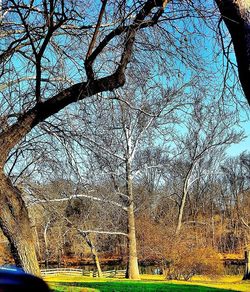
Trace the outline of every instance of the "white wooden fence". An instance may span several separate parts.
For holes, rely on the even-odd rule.
[[[42,275],[56,275],[60,274],[71,275],[79,275],[93,277],[98,277],[98,275],[97,271],[88,271],[80,269],[68,268],[54,268],[52,269],[42,269],[41,271]],[[104,278],[125,278],[126,270],[111,270],[107,271],[103,271],[102,273]]]
[[[83,271],[82,269],[66,268],[53,268],[51,269],[41,269],[41,274],[44,275],[49,275],[66,274],[79,275],[83,275]]]
[[[103,273],[102,271],[103,277],[108,278],[125,278],[126,272],[126,270],[111,270],[109,271],[103,271]]]

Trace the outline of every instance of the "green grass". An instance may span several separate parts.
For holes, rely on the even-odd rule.
[[[122,281],[117,282],[111,281],[113,282],[97,282],[75,283],[56,283],[52,291],[92,291],[111,292],[116,291],[129,292],[127,291],[134,292],[139,292],[143,291],[148,292],[161,292],[165,291],[174,292],[196,291],[205,292],[226,292],[231,290],[220,289],[208,287],[193,285],[162,283],[150,283],[144,282],[126,281],[122,282]],[[80,290],[83,288],[87,288],[89,289]]]
[[[250,292],[250,281],[242,281],[242,276],[226,276],[213,279],[203,276],[197,276],[192,279],[192,281],[166,281],[162,275],[141,275],[142,281],[135,281],[123,279],[112,279],[100,278],[100,279],[82,276],[54,275],[56,276],[46,276],[45,280],[49,285],[53,291],[60,292],[112,292],[122,292],[133,291],[137,292],[142,291],[170,291],[179,292],[183,291],[220,292],[235,291]]]
[[[51,291],[60,292],[99,292],[99,290],[93,289],[84,288],[72,286],[72,287],[67,286],[63,285],[59,286],[53,286],[52,284],[51,289]]]

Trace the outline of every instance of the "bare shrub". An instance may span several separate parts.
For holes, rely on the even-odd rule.
[[[168,257],[169,261],[166,265],[165,274],[167,279],[172,279],[181,280],[179,279],[189,280],[195,275],[199,274],[206,275],[212,277],[220,275],[223,271],[223,266],[219,256],[211,247],[206,247],[202,248],[193,246],[194,247],[190,247],[184,242],[178,242],[171,251]]]
[[[167,228],[163,224],[150,221],[146,216],[137,219],[138,247],[140,260],[147,260],[152,263],[159,265],[167,279],[178,280],[189,280],[195,275],[200,274],[214,277],[222,274],[223,270],[223,264],[218,253],[210,246],[206,245],[206,239],[199,237],[198,241],[192,230],[188,228],[184,230],[181,235],[175,235],[174,228]]]

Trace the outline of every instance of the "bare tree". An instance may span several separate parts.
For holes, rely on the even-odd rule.
[[[178,141],[177,136],[176,138],[177,150],[179,147],[179,150],[181,161],[174,166],[178,168],[177,172],[181,175],[181,200],[179,204],[179,210],[177,222],[176,233],[178,234],[180,231],[182,223],[185,204],[190,190],[201,176],[207,176],[212,166],[210,156],[215,151],[217,152],[229,145],[233,143],[238,143],[243,137],[242,133],[237,133],[229,129],[233,122],[229,115],[223,117],[217,109],[217,113],[218,119],[215,118],[216,114],[216,105],[211,104],[207,107],[197,98],[190,113],[190,117],[186,119],[185,124],[187,128],[183,127],[183,133]],[[204,170],[201,172],[201,167]],[[176,161],[178,163],[178,157]]]
[[[86,116],[82,121],[83,127],[74,126],[75,131],[74,135],[77,142],[83,149],[88,149],[89,154],[92,158],[90,165],[99,165],[99,170],[95,176],[91,170],[92,179],[97,175],[97,185],[100,178],[100,172],[107,180],[112,182],[111,194],[103,194],[99,199],[100,203],[108,203],[116,206],[126,212],[124,218],[126,220],[128,244],[128,262],[127,277],[133,279],[139,279],[139,274],[136,245],[135,218],[135,206],[134,181],[143,169],[152,167],[148,165],[142,165],[135,163],[139,149],[144,147],[148,147],[145,141],[145,137],[149,136],[157,127],[157,123],[161,128],[161,122],[166,123],[174,120],[175,110],[183,105],[180,100],[182,90],[165,91],[165,97],[154,95],[158,88],[149,88],[148,93],[145,87],[143,92],[138,93],[139,89],[130,87],[125,90],[117,91],[106,100],[97,98],[93,104],[82,108],[86,112]],[[84,197],[98,201],[98,197],[87,196]]]
[[[3,7],[4,19],[1,23],[5,32],[3,36],[6,44],[1,51],[0,61],[2,65],[1,78],[3,84],[8,83],[8,77],[14,72],[17,62],[26,62],[26,69],[22,68],[22,72],[26,77],[30,72],[36,79],[29,84],[27,79],[22,91],[15,82],[10,99],[6,90],[1,99],[2,109],[0,143],[1,148],[0,163],[0,200],[1,204],[0,223],[2,229],[11,244],[16,265],[34,274],[40,274],[33,241],[31,240],[28,213],[22,198],[21,193],[4,173],[4,165],[12,149],[37,125],[70,104],[98,93],[114,89],[124,84],[126,68],[131,58],[135,37],[139,29],[152,26],[157,23],[168,1],[146,1],[141,5],[132,6],[131,11],[122,10],[121,18],[110,25],[111,31],[101,34],[97,42],[97,35],[101,27],[106,1],[104,1],[100,13],[95,13],[94,16],[100,15],[94,25],[82,25],[84,17],[87,16],[93,19],[89,13],[93,9],[88,4],[85,11],[83,3],[75,1],[45,1],[40,4],[36,4],[32,1],[27,4],[13,0],[8,2],[8,6]],[[64,49],[64,45],[68,37],[69,43],[76,47],[76,42],[72,42],[74,38],[83,45],[81,54],[85,54],[83,71],[78,73],[80,78],[67,88],[61,82],[57,83],[55,91],[51,78],[60,76],[60,81],[65,75],[63,71],[59,73],[58,69],[61,62],[65,61],[65,57],[74,64],[74,54],[70,57]],[[118,57],[114,57],[114,62],[119,64],[110,72],[95,77],[94,61],[98,64],[97,58],[119,37],[120,43]],[[50,60],[49,50],[55,55],[56,64],[50,65],[54,61]],[[120,3],[110,10],[115,14]],[[130,17],[133,10],[134,16]],[[94,26],[94,33],[91,32]],[[48,66],[46,71],[46,61]],[[86,81],[82,81],[86,76]],[[42,85],[45,80],[45,86]]]

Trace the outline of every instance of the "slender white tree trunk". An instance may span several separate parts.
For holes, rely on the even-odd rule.
[[[186,187],[184,186],[182,195],[181,204],[179,210],[177,224],[176,230],[176,234],[179,234],[181,229],[183,216],[185,204],[186,202],[188,192]]]
[[[132,174],[131,161],[132,160],[131,153],[131,141],[128,133],[127,138],[128,136],[128,143],[127,145],[128,149],[127,154],[128,152],[128,158],[126,161],[126,192],[128,199],[128,212],[127,210],[128,218],[128,257],[127,274],[127,278],[132,279],[139,280],[140,278],[138,263],[137,253],[136,240],[135,224],[134,209],[133,186]]]

